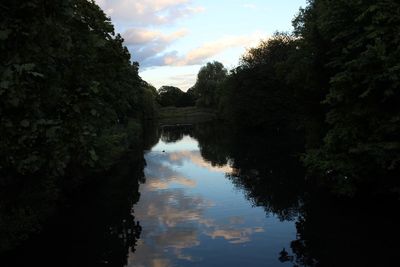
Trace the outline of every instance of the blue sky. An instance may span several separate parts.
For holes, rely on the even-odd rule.
[[[254,47],[262,40],[268,39],[275,31],[291,31],[291,21],[300,7],[306,7],[306,0],[207,0],[95,0],[112,20],[117,32],[121,33],[132,56],[132,60],[140,62],[140,75],[145,80],[158,88],[164,85],[176,86],[185,91],[195,83],[197,74],[202,65],[214,60],[221,61],[229,70],[237,65],[240,58],[245,52],[247,48]]]

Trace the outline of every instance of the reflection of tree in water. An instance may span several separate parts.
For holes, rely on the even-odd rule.
[[[160,132],[160,137],[163,142],[168,143],[174,143],[179,141],[186,135],[190,135],[192,132],[193,127],[190,125],[177,125],[173,126],[165,126],[161,127]]]
[[[297,266],[398,266],[398,260],[396,256],[400,248],[400,221],[397,217],[398,199],[384,199],[371,196],[365,197],[360,196],[356,199],[338,199],[326,192],[309,192],[302,209],[302,214],[296,223],[297,233],[297,240],[292,242],[291,247],[295,254]]]
[[[158,126],[158,124],[154,121],[146,121],[146,122],[143,128],[144,128],[143,137],[143,141],[144,145],[143,149],[145,150],[149,150],[155,145],[158,143],[160,136],[160,132]]]
[[[248,199],[252,201],[255,205],[264,207],[267,213],[271,212],[275,214],[282,220],[289,220],[294,219],[298,212],[299,205],[304,188],[304,172],[300,164],[296,153],[298,153],[296,145],[288,142],[289,138],[271,135],[263,135],[255,134],[248,136],[251,138],[238,137],[234,149],[232,162],[235,171],[228,176],[236,186],[243,189]]]
[[[304,172],[297,155],[302,151],[302,142],[292,133],[285,133],[273,134],[269,133],[233,132],[229,128],[212,124],[196,126],[193,136],[198,140],[202,156],[214,165],[223,165],[229,162],[233,168],[233,173],[226,175],[237,187],[242,189],[247,196],[255,205],[264,207],[267,213],[275,213],[281,220],[296,219],[297,237],[291,244],[292,253],[284,249],[276,257],[283,262],[293,262],[294,266],[393,266],[400,247],[400,221],[395,218],[398,208],[398,200],[387,201],[372,196],[353,199],[339,199],[318,187],[306,182],[304,178]]]
[[[56,189],[55,180],[50,176],[25,177],[14,175],[10,175],[11,178],[1,177],[0,194],[0,254],[12,249],[25,240],[33,233],[40,231],[43,223],[54,211],[56,207],[55,202],[59,198],[59,193]]]
[[[19,247],[5,255],[1,262],[8,266],[28,266],[32,265],[47,266],[126,266],[128,253],[135,250],[135,246],[141,232],[141,224],[135,220],[132,209],[133,204],[139,200],[139,181],[143,176],[144,161],[142,157],[134,155],[133,157],[128,157],[106,175],[95,177],[96,182],[92,183],[76,195],[73,201],[68,201],[70,206],[59,213],[40,235],[29,240]]]
[[[196,125],[194,130],[193,135],[199,143],[200,152],[202,156],[206,161],[210,162],[212,166],[223,166],[228,163],[230,143],[231,139],[229,135],[228,128],[224,127],[217,123],[207,123],[203,124]]]
[[[258,206],[263,206],[268,213],[271,212],[277,215],[283,220],[295,218],[300,201],[300,197],[303,190],[304,172],[299,162],[297,155],[301,149],[301,145],[294,136],[279,134],[243,132],[233,132],[227,127],[222,127],[219,125],[208,124],[195,127],[194,136],[199,142],[199,146],[203,157],[214,165],[224,165],[228,163],[233,167],[234,171],[226,176],[239,188],[242,188],[248,199]]]

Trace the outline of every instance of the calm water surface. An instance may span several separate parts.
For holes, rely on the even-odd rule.
[[[145,155],[147,165],[145,169],[146,182],[140,186],[141,197],[139,201],[133,208],[136,220],[140,222],[142,229],[141,235],[136,247],[136,252],[129,255],[128,260],[128,266],[136,267],[143,266],[153,267],[182,266],[291,266],[278,261],[279,255],[283,248],[290,249],[290,242],[296,238],[296,229],[293,221],[281,221],[273,214],[267,214],[263,208],[254,206],[245,196],[244,192],[236,187],[226,176],[236,171],[228,164],[221,166],[214,166],[202,157],[197,140],[185,134],[182,139],[176,142],[167,143],[161,140],[149,151]]]
[[[109,171],[95,175],[92,180],[56,211],[51,209],[53,191],[27,185],[22,192],[17,188],[22,197],[17,201],[6,198],[16,194],[12,191],[0,195],[0,267],[21,267],[19,266],[98,267],[178,267],[192,266],[213,267],[302,266],[306,267],[335,266],[397,266],[400,235],[398,213],[398,200],[366,197],[350,198],[337,197],[306,181],[304,171],[298,156],[302,151],[303,144],[297,133],[267,132],[234,132],[227,126],[212,123],[181,127],[155,128],[146,133],[146,152],[127,155]],[[8,210],[22,210],[31,216],[10,216]],[[46,215],[53,212],[53,216],[45,221]]]

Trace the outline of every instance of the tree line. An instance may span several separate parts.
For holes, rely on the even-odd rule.
[[[308,170],[308,176],[314,178],[316,182],[330,187],[340,194],[352,195],[360,191],[374,192],[399,193],[400,131],[400,67],[399,63],[400,53],[400,3],[392,0],[378,1],[348,1],[310,0],[307,7],[300,10],[293,20],[294,31],[287,33],[278,33],[248,51],[240,60],[239,65],[228,73],[220,62],[207,63],[199,72],[196,83],[191,89],[196,98],[196,105],[214,107],[222,118],[231,124],[230,129],[244,129],[271,132],[294,131],[303,136],[305,145],[303,161]]]
[[[142,159],[143,143],[143,121],[154,116],[156,101],[151,86],[140,78],[138,72],[139,64],[131,61],[131,56],[123,43],[123,38],[114,32],[114,28],[110,20],[94,1],[80,0],[56,0],[52,1],[38,0],[5,0],[0,3],[0,194],[0,251],[11,247],[37,229],[54,210],[55,204],[66,191],[71,192],[104,170],[109,169],[128,149]]]

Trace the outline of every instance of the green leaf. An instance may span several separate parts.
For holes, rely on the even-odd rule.
[[[25,127],[29,127],[30,123],[28,120],[25,119],[21,121],[20,124],[21,126],[27,128]]]
[[[12,97],[9,101],[11,104],[12,105],[15,107],[17,107],[18,106],[20,102],[19,98],[15,97]]]
[[[0,33],[0,40],[6,40],[10,34],[11,32],[11,30],[7,30],[9,29],[5,30],[1,30]]]
[[[10,81],[1,81],[0,84],[0,88],[4,88],[5,89],[9,88],[9,87],[11,83]]]
[[[73,109],[75,112],[80,113],[80,109],[78,105],[73,105]]]
[[[93,161],[97,161],[98,159],[98,157],[94,149],[92,149],[89,151],[90,157]]]
[[[40,77],[43,78],[44,76],[44,74],[36,72],[29,72],[30,74],[36,77]]]

